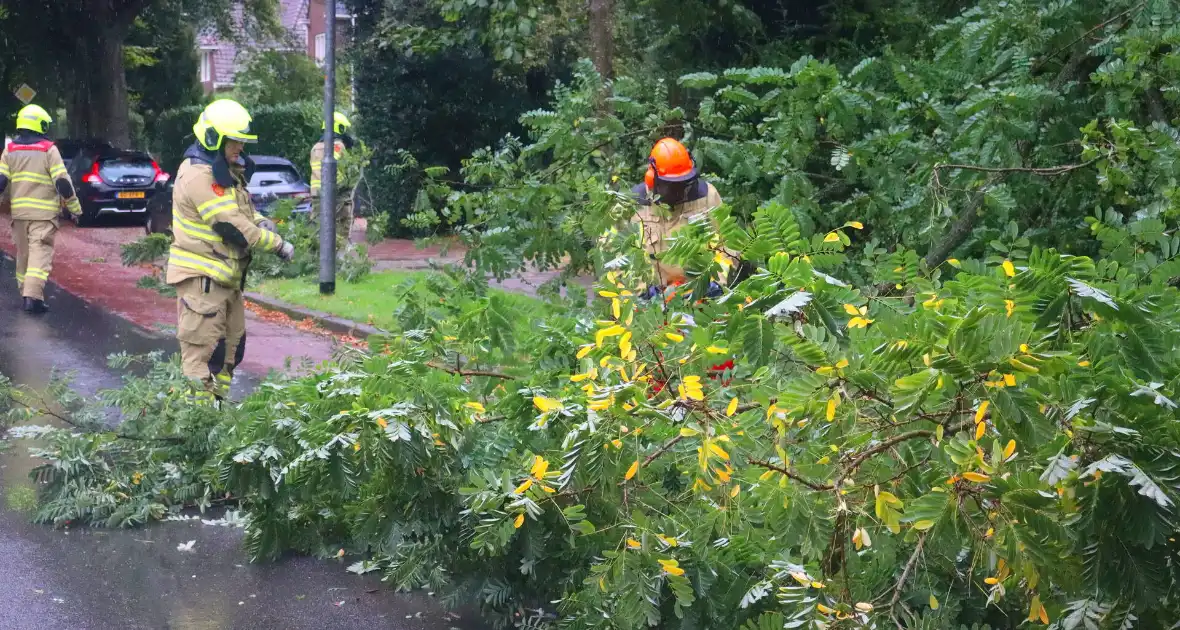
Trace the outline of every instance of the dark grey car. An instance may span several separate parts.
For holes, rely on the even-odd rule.
[[[271,156],[251,156],[255,163],[256,169],[247,185],[247,189],[258,211],[265,215],[269,215],[273,204],[282,199],[292,199],[296,204],[295,213],[305,216],[311,211],[311,189],[292,162],[284,158]]]

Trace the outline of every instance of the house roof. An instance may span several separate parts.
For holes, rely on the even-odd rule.
[[[245,32],[241,26],[242,22],[240,6],[236,7],[233,20],[236,31],[233,38],[224,38],[214,29],[206,29],[198,35],[198,48],[210,51],[213,56],[214,70],[213,83],[214,87],[225,87],[233,85],[235,76],[251,51],[262,50],[305,50],[307,33],[306,26],[309,0],[280,0],[279,15],[281,24],[285,32],[284,41],[266,41],[260,40]]]

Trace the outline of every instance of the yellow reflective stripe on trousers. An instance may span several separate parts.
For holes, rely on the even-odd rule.
[[[236,207],[236,200],[233,194],[227,194],[206,202],[198,206],[197,210],[200,216],[206,221],[232,207]]]
[[[26,277],[44,280],[48,280],[49,275],[48,272],[42,269],[33,267],[29,267],[26,271]]]
[[[168,264],[197,271],[227,285],[232,284],[237,275],[237,271],[224,263],[215,259],[174,248],[170,250]]]
[[[194,238],[208,242],[215,243],[222,243],[223,239],[204,224],[186,220],[174,211],[173,216],[174,225],[183,233]]]
[[[38,183],[42,183],[48,185],[52,185],[52,179],[47,175],[43,173],[24,171],[19,171],[10,175],[10,179],[15,182],[22,181]]]

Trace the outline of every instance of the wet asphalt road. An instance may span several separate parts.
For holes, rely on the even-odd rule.
[[[166,523],[135,530],[88,529],[65,531],[30,524],[25,515],[8,510],[7,494],[14,488],[31,486],[27,474],[34,464],[21,444],[14,444],[0,459],[0,543],[0,630],[78,629],[83,630],[248,630],[354,629],[439,630],[480,628],[466,614],[461,620],[445,614],[435,600],[425,594],[403,595],[393,594],[374,576],[357,577],[344,571],[345,563],[293,557],[275,564],[250,565],[240,547],[240,530],[194,522]],[[76,389],[88,394],[119,384],[119,375],[106,367],[106,355],[120,351],[135,353],[175,349],[173,339],[154,336],[50,286],[46,296],[52,312],[42,316],[29,316],[20,311],[10,258],[0,262],[0,371],[17,383],[38,387],[46,384],[53,369],[72,371]],[[235,380],[235,395],[241,395],[257,384],[257,377],[243,373]],[[195,539],[192,553],[179,552],[176,545]]]

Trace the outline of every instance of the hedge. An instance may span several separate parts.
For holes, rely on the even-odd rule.
[[[304,177],[310,176],[308,161],[311,147],[317,141],[322,129],[322,106],[316,100],[275,106],[261,106],[253,108],[254,128],[259,137],[259,143],[250,148],[253,154],[279,156],[293,161]],[[181,161],[183,153],[193,141],[192,127],[204,106],[191,106],[165,111],[146,126],[151,149],[160,161],[162,168],[174,173]]]

